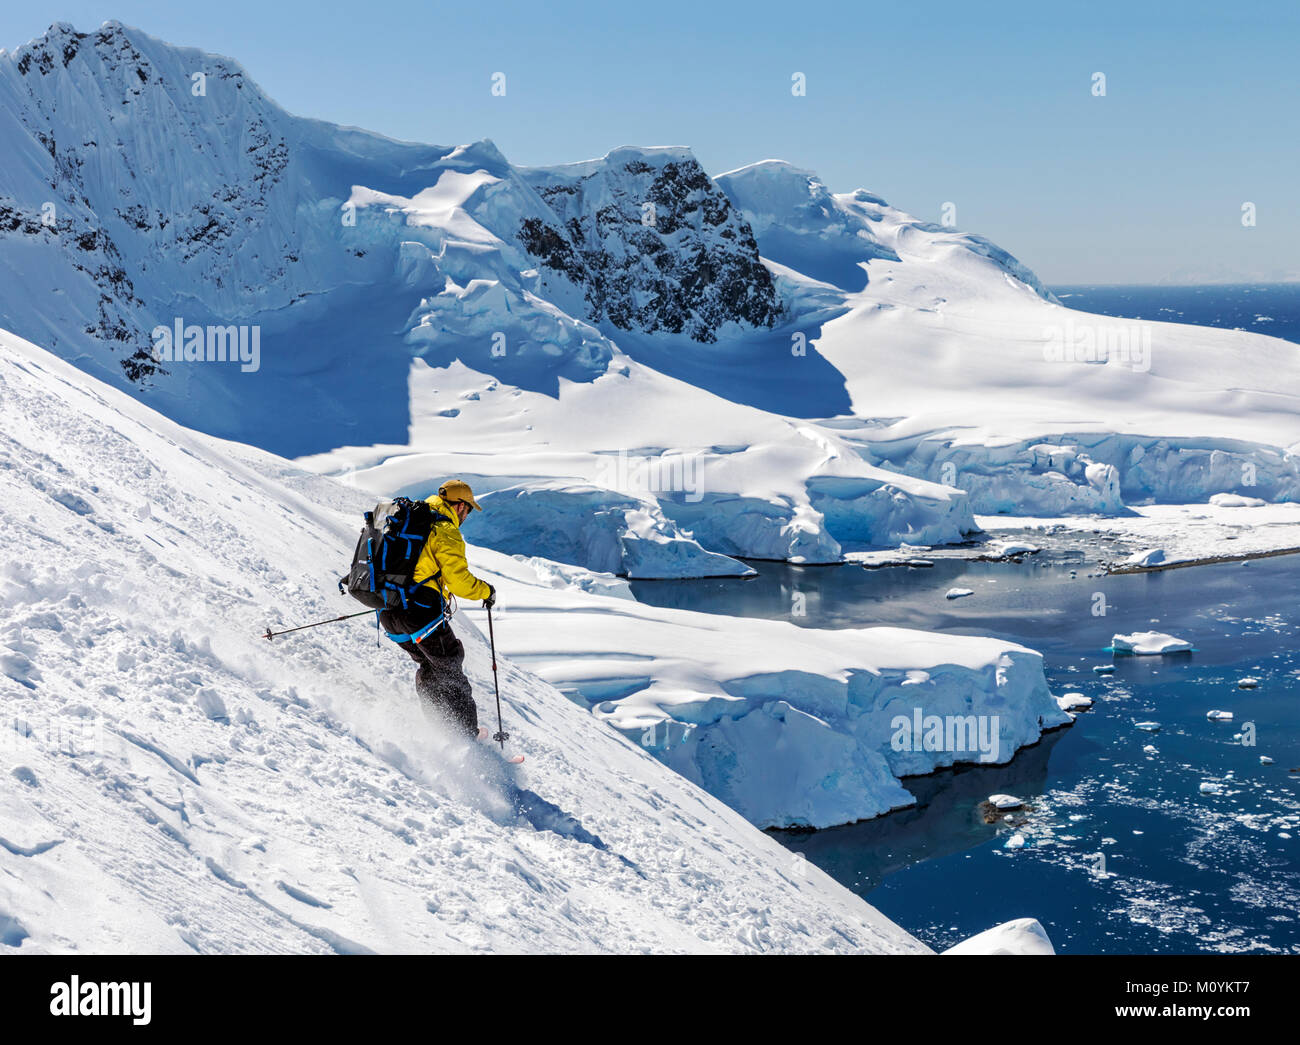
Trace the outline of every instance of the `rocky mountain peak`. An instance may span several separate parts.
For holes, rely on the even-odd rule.
[[[520,172],[554,213],[554,219],[526,217],[518,232],[519,241],[542,265],[561,272],[583,289],[593,322],[607,322],[617,329],[684,334],[699,342],[714,342],[726,325],[770,329],[784,313],[749,226],[687,149],[616,149],[600,160]]]

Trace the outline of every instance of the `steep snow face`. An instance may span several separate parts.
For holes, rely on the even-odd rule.
[[[899,258],[879,237],[879,216],[873,221],[860,208],[840,202],[814,173],[777,160],[767,160],[719,175],[715,181],[750,223],[764,258],[845,291],[859,291],[867,282],[865,263],[873,258]]]
[[[584,291],[591,317],[621,330],[683,334],[698,342],[714,342],[722,333],[772,327],[783,315],[771,277],[761,263],[750,227],[686,149],[619,148],[599,160],[548,168],[526,168],[520,172],[554,210],[556,222],[529,217],[520,224],[519,239],[544,267],[561,272]]]
[[[983,238],[919,220],[895,208],[863,188],[850,193],[832,194],[816,174],[779,160],[767,160],[719,175],[715,180],[749,222],[765,258],[852,293],[866,287],[866,264],[875,258],[900,262],[900,250],[915,252],[920,242],[933,249],[950,248],[961,250],[1024,283],[1046,300],[1056,300],[1028,268],[1002,249]]]
[[[573,380],[589,380],[605,371],[614,355],[614,346],[599,330],[579,317],[585,306],[578,290],[561,274],[537,267],[535,260],[515,241],[517,228],[550,212],[490,141],[454,149],[429,173],[430,185],[409,198],[356,185],[343,209],[355,219],[343,228],[342,237],[355,254],[391,257],[394,276],[405,292],[418,292],[403,328],[410,353],[438,363],[456,359],[526,387],[554,390],[557,374]],[[538,374],[549,376],[539,384]]]
[[[363,623],[333,624],[266,643],[261,631],[342,613],[333,581],[353,542],[364,496],[262,452],[186,430],[26,342],[0,332],[0,691],[6,722],[0,755],[0,950],[8,952],[754,952],[787,951],[925,952],[927,948],[821,872],[748,825],[743,818],[503,656],[500,660],[505,725],[530,760],[518,771],[484,748],[459,748],[416,710],[406,658]],[[492,690],[483,636],[463,612],[456,620],[479,699]]]
[[[127,358],[126,371],[133,378],[155,373],[148,334],[156,320],[168,321],[179,307],[235,322],[259,311],[284,307],[309,291],[320,294],[348,278],[345,252],[334,234],[338,216],[324,198],[341,166],[363,167],[348,154],[363,155],[372,179],[384,183],[401,171],[426,167],[443,149],[395,144],[379,137],[289,118],[260,92],[235,61],[170,45],[111,21],[94,33],[79,33],[64,24],[0,60],[1,135],[7,152],[17,158],[4,188],[8,218],[1,253],[10,275],[2,305],[6,326],[38,333],[24,299],[45,302],[40,312],[55,332],[83,347],[79,335],[114,343]],[[92,301],[102,314],[95,323],[79,323]]]
[[[114,237],[133,239],[133,258],[151,257],[156,265],[142,266],[142,286],[151,281],[143,273],[155,269],[163,286],[180,284],[214,305],[224,300],[248,311],[248,300],[269,295],[272,304],[285,304],[286,267],[297,261],[289,241],[298,239],[289,207],[272,205],[273,190],[286,180],[290,152],[280,126],[282,115],[252,86],[236,63],[188,50],[165,47],[111,23],[92,34],[80,34],[63,24],[15,53],[7,64],[18,95],[25,91],[31,133],[49,142],[52,162],[69,183],[63,190],[79,196],[103,219]]]

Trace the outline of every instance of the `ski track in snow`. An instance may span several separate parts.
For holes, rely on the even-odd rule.
[[[256,450],[191,433],[10,335],[0,334],[0,502],[4,510],[0,682],[5,714],[0,761],[0,946],[25,952],[840,951],[927,951],[924,946],[824,875],[505,658],[500,659],[506,726],[530,761],[512,768],[490,749],[454,744],[416,705],[407,660],[360,619],[266,642],[260,632],[351,611],[333,591],[365,495],[303,472],[292,490],[264,475],[293,467]],[[456,623],[484,719],[491,713],[491,674],[484,639],[462,613]]]

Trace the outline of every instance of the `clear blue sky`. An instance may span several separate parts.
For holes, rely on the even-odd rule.
[[[688,144],[711,174],[773,156],[816,170],[835,192],[864,186],[923,218],[938,220],[943,202],[955,202],[957,226],[986,235],[1021,258],[1050,283],[1185,281],[1203,276],[1300,279],[1300,2],[1199,2],[855,2],[660,0],[650,5],[549,0],[443,3],[407,0],[341,5],[279,0],[179,3],[174,0],[57,0],[0,9],[0,45],[11,49],[64,20],[86,31],[113,17],[165,39],[235,57],[274,99],[292,112],[365,127],[399,138],[449,144],[490,137],[518,164],[545,164],[597,156],[620,144]],[[1256,203],[1258,226],[1242,228],[1241,205]],[[807,96],[791,96],[791,73],[806,73]],[[506,73],[506,97],[492,97],[489,77]],[[1106,73],[1107,97],[1093,97],[1090,77]]]

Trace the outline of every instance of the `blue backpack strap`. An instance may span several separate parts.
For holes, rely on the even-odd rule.
[[[388,638],[398,643],[412,642],[417,644],[443,624],[446,620],[446,614],[444,613],[433,621],[414,632],[408,633],[391,633],[385,632]]]

